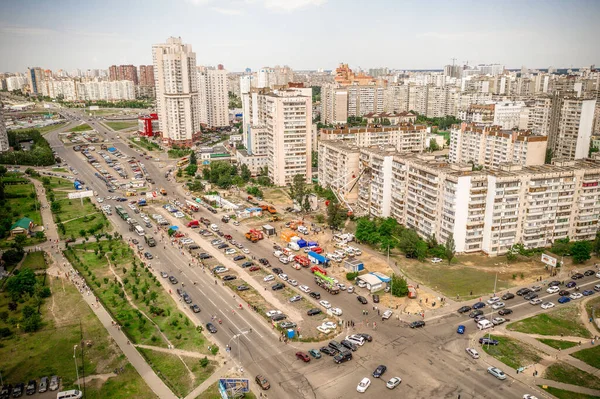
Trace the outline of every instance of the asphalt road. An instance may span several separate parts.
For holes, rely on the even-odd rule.
[[[475,323],[465,315],[453,313],[443,314],[427,319],[427,327],[420,329],[408,329],[407,320],[382,322],[372,313],[370,317],[378,322],[377,330],[361,329],[373,335],[375,341],[366,344],[355,353],[352,361],[336,366],[328,356],[304,363],[294,357],[295,348],[305,350],[322,344],[283,344],[278,341],[278,335],[257,315],[247,310],[232,312],[240,301],[233,298],[232,292],[219,284],[215,285],[214,278],[197,266],[189,267],[190,257],[179,250],[163,243],[150,250],[159,259],[151,260],[154,270],[164,270],[175,275],[202,310],[199,314],[187,313],[205,324],[212,315],[222,316],[223,323],[214,337],[223,349],[227,344],[232,346],[232,360],[244,366],[244,375],[252,380],[254,375],[261,373],[271,381],[270,397],[311,398],[344,398],[356,396],[356,386],[362,377],[369,376],[372,382],[367,394],[372,398],[379,394],[389,397],[407,397],[456,398],[460,394],[462,398],[519,398],[533,391],[517,380],[500,381],[485,372],[488,365],[478,360],[472,360],[463,350],[468,346],[479,347],[472,341],[478,336],[468,335],[476,330]],[[274,265],[281,267],[293,278],[320,292],[323,298],[344,310],[343,320],[361,320],[364,306],[359,304],[354,294],[341,293],[335,297],[317,288],[308,270],[297,271],[279,263],[272,255],[272,241],[266,239],[248,246],[256,258],[265,257]],[[67,131],[71,125],[45,136],[61,157],[78,171],[81,178],[102,197],[108,195],[104,183],[94,176],[94,170],[79,153],[64,147],[57,137],[59,131]],[[172,195],[177,193],[180,200],[184,198],[183,190],[164,178],[165,169],[160,169],[155,161],[142,160],[155,183],[155,189],[163,187]],[[538,306],[531,306],[518,297],[505,302],[515,312],[506,318],[518,319],[544,311]],[[116,134],[96,121],[86,121],[125,155],[140,155],[115,137]],[[204,210],[198,214],[217,224],[239,242],[246,243],[241,229],[220,222],[221,214],[214,215]],[[127,229],[125,222],[114,214],[109,218],[126,237],[135,237]],[[385,380],[398,375],[403,381],[400,387],[390,392],[385,386]],[[223,257],[222,253],[206,243],[197,234],[192,237],[207,252]],[[370,376],[379,363],[387,365],[388,369],[381,381]],[[589,288],[598,283],[596,278],[589,277],[579,282]],[[467,335],[458,335],[455,328],[460,324],[467,325]],[[557,294],[551,295],[542,291],[541,297],[556,303]],[[224,264],[231,269],[240,269],[230,260],[224,260]],[[175,289],[164,280],[165,289]],[[79,111],[67,110],[70,115],[77,115]],[[370,302],[365,308],[372,310]]]

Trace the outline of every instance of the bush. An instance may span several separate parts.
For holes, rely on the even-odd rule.
[[[216,346],[212,346],[210,350],[212,354],[212,355],[216,355],[219,351],[219,347],[215,345]]]
[[[348,281],[352,281],[356,279],[358,277],[359,273],[357,272],[348,272],[350,273],[346,273],[346,278]]]
[[[206,368],[209,364],[209,359],[208,361],[207,357],[205,357],[200,360],[200,364],[202,368]]]
[[[4,328],[0,328],[0,338],[5,338],[9,337],[14,333],[7,327],[2,327]]]

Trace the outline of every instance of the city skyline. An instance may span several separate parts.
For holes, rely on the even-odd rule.
[[[388,67],[395,69],[441,69],[455,58],[457,64],[500,63],[509,68],[585,67],[600,62],[593,39],[600,34],[600,28],[593,23],[600,10],[600,3],[591,1],[545,2],[542,8],[535,2],[472,3],[462,2],[450,4],[439,2],[426,8],[415,2],[378,1],[358,9],[336,0],[249,0],[245,1],[179,0],[169,3],[159,0],[144,3],[144,7],[110,1],[101,4],[66,1],[59,6],[32,0],[13,4],[0,4],[0,13],[6,17],[0,19],[0,44],[7,55],[0,60],[0,72],[24,72],[29,65],[52,69],[105,69],[114,64],[151,65],[151,45],[164,41],[165,37],[176,36],[193,45],[198,55],[197,65],[224,65],[232,73],[249,67],[255,70],[263,66],[288,65],[297,70],[333,69],[342,61],[354,68]],[[567,30],[556,29],[557,26],[573,26]]]

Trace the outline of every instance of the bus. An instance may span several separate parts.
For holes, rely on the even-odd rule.
[[[177,162],[177,167],[181,167],[188,164],[189,163],[189,159],[188,157],[184,157]]]
[[[117,205],[115,208],[116,213],[124,220],[128,220],[129,218],[128,214],[125,211],[122,207]]]

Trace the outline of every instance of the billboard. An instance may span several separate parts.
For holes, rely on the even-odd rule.
[[[95,111],[99,110],[99,106],[89,106],[89,110],[91,111]]]
[[[541,261],[546,264],[550,266],[555,267],[557,266],[557,259],[553,257],[546,254],[542,254],[541,257]]]
[[[68,193],[68,198],[71,199],[76,199],[88,197],[93,197],[93,191],[89,190],[85,191],[83,191]]]

